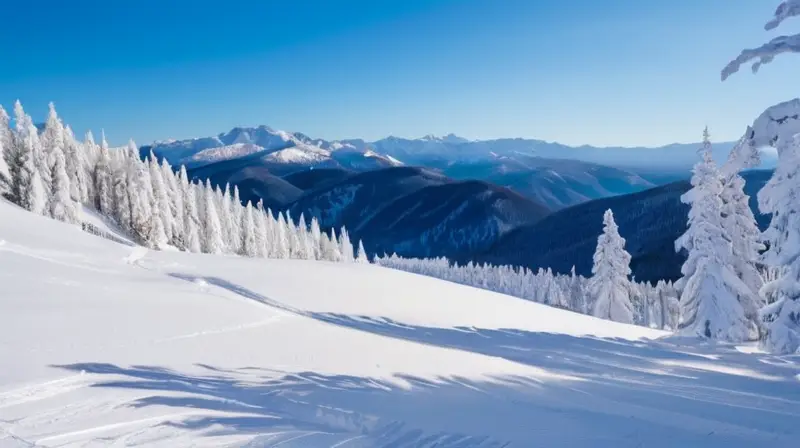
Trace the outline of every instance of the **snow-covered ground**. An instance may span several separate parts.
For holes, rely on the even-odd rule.
[[[106,447],[110,446],[393,447],[757,447],[795,447],[800,433],[800,359],[759,354],[751,347],[711,346],[692,341],[660,338],[663,332],[601,320],[494,293],[370,265],[258,259],[147,251],[92,236],[75,227],[42,218],[0,201],[0,447],[61,446]]]

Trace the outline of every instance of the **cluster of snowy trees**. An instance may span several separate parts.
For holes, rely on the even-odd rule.
[[[110,149],[104,136],[97,145],[89,132],[83,142],[77,141],[71,129],[60,120],[52,103],[44,130],[40,133],[18,101],[14,108],[14,128],[4,108],[0,107],[0,193],[9,200],[30,211],[70,223],[79,223],[82,206],[94,209],[113,222],[141,245],[158,249],[170,246],[181,250],[214,254],[226,253],[252,257],[289,258],[350,262],[368,262],[363,247],[359,242],[356,252],[346,229],[324,233],[314,218],[308,224],[301,214],[296,224],[286,213],[274,214],[262,204],[240,203],[238,188],[214,188],[207,179],[204,184],[190,181],[183,166],[177,173],[164,158],[160,164],[152,153],[143,161],[133,141],[124,148]]]
[[[470,263],[465,265],[452,264],[447,258],[423,259],[404,258],[393,255],[386,257],[376,257],[374,263],[381,266],[418,274],[501,293],[585,314],[590,314],[605,318],[610,318],[609,309],[619,307],[626,309],[625,322],[656,328],[674,330],[678,324],[679,311],[677,293],[672,283],[661,281],[654,285],[629,281],[626,276],[623,283],[607,286],[595,276],[588,279],[575,273],[574,268],[570,275],[555,274],[549,269],[536,272],[523,268]],[[604,264],[607,259],[601,259],[598,268],[604,275],[608,275],[608,268]],[[616,276],[601,277],[613,281],[620,281]],[[625,288],[618,295],[618,287]]]
[[[765,285],[749,284],[741,272],[736,272],[746,285],[754,289],[759,286],[760,297],[754,297],[755,306],[763,305],[765,300],[769,303],[760,310],[758,322],[763,324],[762,345],[773,353],[800,353],[800,98],[774,105],[763,112],[746,131],[739,145],[739,153],[756,157],[758,147],[769,145],[778,149],[778,165],[769,182],[758,194],[759,211],[773,215],[769,227],[761,237],[768,248],[758,256],[758,260],[770,268],[774,274]],[[777,37],[759,47],[744,50],[722,70],[721,76],[723,80],[739,70],[741,65],[756,60],[752,67],[754,72],[781,53],[800,53],[800,34]],[[765,25],[765,29],[771,30],[778,27],[786,20],[800,15],[800,0],[785,0],[779,4],[772,17]],[[742,299],[740,290],[728,281],[729,294],[739,294],[741,309],[737,307],[727,319],[737,323],[750,321],[753,303]],[[747,261],[754,244],[752,239],[758,240],[757,231],[741,239],[745,244],[743,248],[734,248],[734,262],[744,254]],[[738,271],[741,267],[737,264],[732,267]],[[719,273],[725,275],[727,271],[720,269]],[[733,238],[741,237],[734,232]]]

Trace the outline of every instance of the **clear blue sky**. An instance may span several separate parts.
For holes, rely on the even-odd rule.
[[[719,69],[744,46],[755,46],[773,36],[762,27],[779,0],[283,0],[215,1],[143,0],[131,1],[41,0],[33,4],[17,1],[2,6],[0,69],[0,103],[9,108],[18,97],[39,122],[44,119],[48,101],[54,101],[62,117],[79,132],[104,128],[113,145],[134,138],[140,145],[159,139],[214,135],[238,125],[267,125],[329,139],[353,137],[376,139],[389,135],[412,137],[453,132],[470,138],[529,137],[574,144],[615,145],[656,145],[699,140],[700,131],[707,123],[718,140],[734,139],[763,108],[791,96],[800,70],[800,57],[780,57],[755,77],[746,70],[722,84]]]

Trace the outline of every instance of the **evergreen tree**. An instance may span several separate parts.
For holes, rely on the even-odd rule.
[[[268,257],[273,255],[270,253],[269,242],[267,241],[268,235],[267,223],[271,218],[271,216],[266,215],[263,209],[263,203],[260,199],[254,211],[254,228],[255,234],[256,256],[261,257]]]
[[[28,198],[24,202],[29,205],[24,207],[30,211],[40,214],[46,214],[46,197],[48,189],[44,186],[50,183],[43,176],[49,176],[49,168],[43,152],[37,130],[30,116],[25,113],[18,99],[14,106],[17,144],[24,147],[23,152],[27,154],[27,160],[31,161],[26,171],[30,172],[30,189],[25,192]]]
[[[356,258],[356,263],[364,264],[368,264],[369,260],[365,251],[363,244],[363,242],[359,240]]]
[[[29,211],[33,211],[35,206],[34,181],[35,171],[29,144],[25,135],[18,132],[13,132],[8,125],[8,117],[4,110],[0,112],[0,139],[3,145],[3,157],[8,169],[8,175],[3,196],[10,201]]]
[[[70,183],[70,195],[73,201],[79,204],[85,204],[88,200],[87,182],[88,183],[86,168],[85,154],[81,147],[80,143],[76,140],[73,132],[70,126],[65,126],[64,133],[64,152],[66,168]]]
[[[112,160],[112,190],[114,210],[114,219],[120,226],[124,230],[131,233],[133,229],[133,223],[131,201],[131,173],[132,169],[130,160],[138,161],[138,150],[129,146],[127,149],[128,154],[122,151],[118,151],[117,160]]]
[[[186,249],[184,224],[185,224],[184,214],[183,195],[177,176],[165,157],[161,164],[162,177],[168,198],[169,206],[171,229],[171,239],[170,244],[182,250]]]
[[[777,297],[777,301],[767,306],[762,312],[767,322],[767,333],[762,345],[772,353],[785,354],[800,352],[800,136],[795,136],[792,140],[778,141],[779,162],[776,169],[768,183],[758,194],[760,212],[772,214],[772,218],[769,227],[763,235],[769,244],[769,248],[763,255],[764,264],[780,269],[782,276],[764,286],[763,291],[765,296]]]
[[[724,229],[722,213],[722,201],[720,197],[722,190],[721,176],[711,155],[710,145],[705,144],[702,153],[702,160],[695,165],[691,182],[693,188],[680,199],[691,206],[689,214],[689,228],[676,242],[676,250],[686,249],[688,257],[681,270],[683,277],[679,280],[681,314],[680,329],[683,334],[733,341],[742,341],[750,338],[751,327],[736,294],[746,294],[746,288],[732,270],[732,252],[730,238]]]
[[[167,244],[173,240],[173,236],[172,232],[174,228],[172,220],[172,214],[168,192],[164,181],[163,174],[157,159],[151,150],[149,157],[149,161],[148,165],[152,190],[153,203],[152,204],[154,225],[156,230],[159,243],[156,247]],[[131,145],[136,146],[131,141]]]
[[[321,260],[323,259],[321,250],[322,246],[322,233],[317,218],[312,216],[309,234],[314,253],[313,254],[313,259],[317,260]]]
[[[197,204],[196,193],[197,188],[194,184],[189,182],[187,173],[185,167],[181,166],[179,177],[180,179],[180,187],[182,196],[184,224],[183,228],[184,232],[184,241],[185,249],[190,252],[197,253],[201,251],[199,228],[199,216],[196,204]]]
[[[216,199],[216,195],[207,178],[204,190],[204,204],[203,211],[204,233],[202,241],[203,252],[211,254],[220,254],[224,252],[225,248],[221,233],[221,227],[217,210]]]
[[[341,261],[346,263],[350,263],[355,261],[354,255],[354,251],[353,246],[348,233],[345,227],[340,228],[339,251],[341,255]]]
[[[104,134],[103,133],[99,150],[99,156],[94,171],[95,189],[97,200],[97,210],[106,216],[113,217],[114,212],[113,197],[113,174],[110,153]]]
[[[70,196],[70,184],[68,175],[66,171],[66,163],[62,147],[56,145],[51,148],[50,153],[50,157],[52,162],[50,179],[52,180],[50,184],[51,190],[48,195],[48,202],[47,206],[49,216],[57,220],[70,223],[76,223],[79,221],[78,214],[76,207]]]
[[[631,257],[624,248],[625,239],[620,236],[610,208],[604,215],[604,226],[603,233],[598,239],[592,272],[593,276],[589,280],[588,289],[594,300],[593,316],[624,323],[633,323],[633,308],[630,298],[631,287],[628,278],[631,272],[629,266]]]
[[[275,252],[273,256],[278,259],[285,259],[290,257],[290,246],[287,224],[283,214],[279,212],[277,220],[275,243]]]
[[[256,236],[256,230],[252,205],[249,202],[244,209],[243,217],[243,221],[241,226],[242,232],[241,254],[248,257],[254,257],[258,256],[259,252],[258,242]]]
[[[86,170],[86,204],[98,210],[99,205],[99,199],[96,188],[98,183],[96,176],[97,172],[96,168],[100,159],[100,152],[95,142],[91,131],[87,131],[83,144],[83,159],[85,163],[84,169]]]
[[[734,272],[747,288],[744,292],[737,295],[753,330],[758,333],[762,332],[759,311],[765,304],[759,293],[763,285],[762,278],[758,270],[757,262],[764,247],[761,241],[761,234],[749,204],[750,198],[744,192],[745,181],[739,173],[741,169],[751,168],[760,164],[760,158],[756,149],[750,145],[747,138],[743,137],[734,147],[721,171],[723,184],[720,196],[722,203],[723,228],[730,238],[732,253],[731,261]],[[704,144],[710,146],[707,128],[704,134]]]

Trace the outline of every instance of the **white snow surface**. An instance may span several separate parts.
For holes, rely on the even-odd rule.
[[[699,446],[708,447],[795,446],[800,432],[800,367],[798,357],[773,357],[742,346],[706,345],[687,338],[660,339],[663,332],[593,318],[498,294],[371,265],[259,259],[153,251],[118,244],[0,202],[0,447],[214,446],[286,447],[654,447]]]

